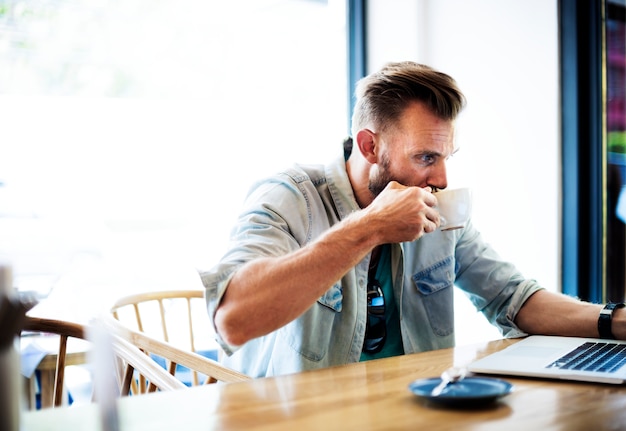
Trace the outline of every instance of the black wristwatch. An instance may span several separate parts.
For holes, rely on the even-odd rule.
[[[625,307],[626,305],[625,303],[614,303],[608,302],[601,311],[598,320],[598,330],[600,338],[607,339],[615,339],[615,338],[612,332],[612,318],[614,310]]]

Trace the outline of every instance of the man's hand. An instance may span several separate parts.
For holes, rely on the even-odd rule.
[[[392,180],[386,187],[363,212],[373,231],[378,232],[382,237],[381,243],[396,243],[415,240],[427,233],[432,232],[440,226],[440,219],[438,211],[434,207],[437,202],[436,197],[431,192],[430,188],[408,187]]]

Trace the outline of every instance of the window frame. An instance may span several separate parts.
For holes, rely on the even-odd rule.
[[[562,289],[564,293],[592,302],[606,302],[606,188],[607,168],[605,90],[606,86],[605,47],[605,18],[606,4],[605,0],[594,1],[558,0],[561,95],[562,173]]]
[[[347,35],[348,45],[347,50],[348,66],[347,64],[348,76],[347,94],[348,100],[348,122],[347,129],[349,135],[351,127],[351,116],[354,108],[355,100],[354,95],[357,81],[366,75],[367,54],[366,23],[366,0],[348,0],[347,5]]]

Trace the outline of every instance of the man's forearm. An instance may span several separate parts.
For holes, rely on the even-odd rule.
[[[574,336],[595,338],[599,337],[597,324],[602,305],[583,302],[562,294],[542,290],[537,292],[530,297],[520,310],[516,318],[516,323],[520,329],[527,333],[532,334]],[[620,332],[622,337],[626,337],[626,331]],[[620,334],[614,332],[617,337]]]
[[[368,254],[377,243],[376,235],[366,228],[366,224],[358,214],[333,227],[314,242],[292,253],[278,257],[260,258],[250,262],[238,270],[231,280],[216,313],[215,324],[222,337],[230,344],[240,345],[249,340],[269,333],[287,324],[302,314],[338,280]]]

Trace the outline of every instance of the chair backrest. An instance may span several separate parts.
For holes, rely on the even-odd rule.
[[[86,340],[86,332],[83,325],[52,319],[48,319],[26,316],[21,327],[22,333],[28,331],[46,334],[51,334],[59,336],[59,346],[56,355],[56,366],[54,376],[54,387],[52,395],[52,406],[56,407],[61,405],[63,401],[63,392],[68,339],[71,338]]]
[[[167,372],[172,376],[180,378],[180,370],[190,370],[196,377],[194,383],[190,383],[186,378],[184,384],[192,385],[214,383],[218,381],[225,382],[236,382],[249,380],[250,377],[229,368],[212,359],[200,355],[192,351],[181,349],[168,342],[156,339],[142,332],[128,328],[111,316],[106,322],[112,333],[137,347],[146,355],[151,357],[163,358],[166,362]]]
[[[116,301],[111,308],[113,319],[109,323],[116,334],[158,360],[163,359],[164,365],[170,373],[191,386],[218,382],[235,382],[249,380],[250,377],[228,368],[217,362],[217,348],[208,351],[201,348],[198,344],[210,342],[212,338],[209,329],[213,327],[209,322],[203,290],[171,290],[140,293],[124,297]]]
[[[118,387],[121,395],[137,394],[149,391],[140,391],[132,392],[130,388],[134,380],[140,376],[142,380],[149,382],[150,391],[181,389],[187,387],[178,380],[174,378],[138,348],[119,336],[113,334],[110,338],[117,363],[124,367],[124,372],[119,371],[118,382]],[[59,346],[56,359],[56,367],[54,379],[53,407],[57,407],[63,404],[63,390],[67,352],[67,345],[69,337],[88,341],[88,326],[60,320],[26,316],[22,326],[22,331],[59,335]]]
[[[112,341],[113,351],[116,357],[116,368],[118,379],[118,384],[121,396],[136,395],[153,392],[157,390],[169,390],[186,389],[185,385],[165,370],[136,346],[122,337],[113,334],[109,334]]]

